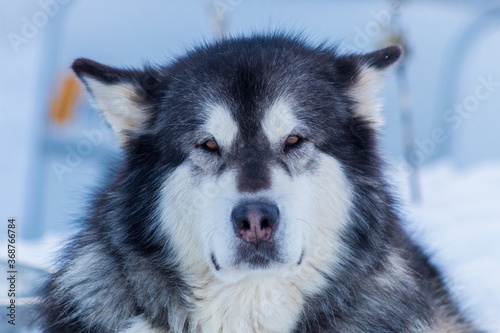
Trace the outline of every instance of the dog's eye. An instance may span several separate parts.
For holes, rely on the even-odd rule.
[[[282,154],[285,155],[289,152],[299,147],[304,139],[301,136],[297,135],[289,135],[286,139],[282,150]]]
[[[301,140],[301,138],[297,135],[289,135],[285,141],[285,145],[288,147],[294,146],[298,144]]]
[[[208,139],[210,140],[206,140],[202,145],[202,147],[210,151],[214,151],[214,152],[219,150],[219,146],[215,140],[213,139]]]

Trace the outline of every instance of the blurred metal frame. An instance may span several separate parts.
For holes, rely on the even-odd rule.
[[[454,104],[457,99],[458,84],[461,73],[458,69],[462,68],[467,56],[472,49],[472,44],[480,37],[479,35],[486,30],[495,26],[500,27],[500,6],[496,6],[485,11],[479,15],[467,26],[456,40],[455,44],[449,51],[447,59],[451,59],[443,70],[442,79],[442,98],[435,113],[441,121],[440,127],[444,129],[446,135],[451,139],[444,142],[439,146],[435,157],[438,158],[452,153],[452,146],[455,135],[450,122],[445,121],[444,114],[449,107]]]

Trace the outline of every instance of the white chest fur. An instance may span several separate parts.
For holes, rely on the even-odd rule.
[[[196,305],[195,316],[199,333],[227,332],[250,333],[256,332],[263,333],[283,333],[291,331],[302,309],[303,299],[301,291],[289,281],[281,281],[277,278],[264,277],[245,280],[230,284],[215,283],[208,288],[200,292],[196,295],[199,300]]]
[[[209,273],[205,275],[206,281],[194,290],[196,300],[191,320],[195,327],[195,333],[287,333],[292,331],[301,314],[305,296],[316,293],[321,290],[326,282],[308,259],[294,274],[255,274],[231,283],[221,281],[216,279]]]

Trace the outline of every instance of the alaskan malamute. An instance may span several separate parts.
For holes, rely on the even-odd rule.
[[[123,149],[123,161],[104,190],[97,193],[80,231],[65,249],[58,269],[44,287],[41,325],[45,332],[266,333],[374,332],[478,332],[461,313],[449,295],[438,270],[430,264],[424,252],[404,233],[395,201],[383,175],[377,137],[381,109],[377,96],[384,71],[399,59],[402,50],[397,45],[366,54],[341,54],[327,45],[314,46],[300,37],[275,34],[229,38],[196,48],[171,63],[139,69],[117,69],[86,59],[77,59],[72,67],[113,129]]]

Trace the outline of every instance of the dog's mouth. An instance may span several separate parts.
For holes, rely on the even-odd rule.
[[[256,252],[241,259],[236,261],[233,266],[238,266],[242,268],[255,269],[266,269],[270,268],[274,264],[280,265],[284,265],[289,264],[281,258],[277,258],[258,252]],[[223,268],[217,259],[214,253],[211,253],[211,261],[213,266],[216,271],[219,271]],[[304,250],[302,250],[299,258],[294,264],[299,267],[302,264],[304,256]]]
[[[257,253],[251,256],[244,261],[244,263],[248,265],[250,268],[259,269],[257,268],[264,269],[268,268],[271,264],[272,260],[268,258],[267,257]]]
[[[271,259],[266,256],[257,253],[247,257],[243,260],[239,260],[232,265],[233,266],[245,267],[251,269],[265,269],[271,266],[273,262],[279,263],[279,262]],[[217,257],[212,252],[211,256],[211,260],[212,264],[216,271],[220,271],[223,268],[217,259]]]

